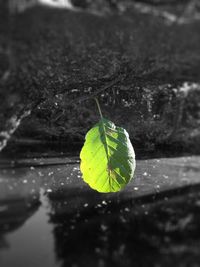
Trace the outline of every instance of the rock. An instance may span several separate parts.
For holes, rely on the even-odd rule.
[[[199,102],[200,98],[199,72],[200,66],[200,38],[199,33],[200,25],[197,15],[194,20],[170,21],[161,15],[166,11],[170,14],[170,7],[174,7],[174,16],[178,16],[175,11],[187,9],[189,2],[168,1],[164,7],[156,1],[147,1],[148,13],[134,5],[130,5],[129,1],[120,2],[114,8],[108,0],[103,2],[102,7],[107,8],[108,12],[101,12],[97,14],[99,1],[93,2],[93,7],[88,4],[81,11],[76,3],[76,11],[63,9],[56,9],[40,6],[29,8],[25,12],[8,16],[8,10],[4,1],[0,1],[0,5],[4,8],[4,17],[0,19],[1,25],[0,40],[4,41],[0,46],[0,56],[4,59],[0,65],[1,85],[0,97],[2,104],[0,108],[0,148],[5,147],[7,141],[12,136],[11,142],[26,138],[40,140],[58,140],[70,143],[77,141],[82,143],[86,132],[98,119],[97,111],[92,99],[93,95],[98,93],[104,116],[127,129],[134,144],[153,151],[159,147],[175,150],[173,145],[186,151],[200,152],[200,132],[199,128],[200,112]],[[192,10],[197,13],[196,5]]]

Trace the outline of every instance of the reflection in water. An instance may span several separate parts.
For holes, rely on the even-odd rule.
[[[126,204],[126,206],[122,203],[118,203],[117,199],[112,200],[114,204],[102,199],[94,202],[94,194],[89,191],[79,196],[85,200],[79,209],[68,209],[68,203],[71,203],[74,196],[71,193],[69,197],[68,193],[64,198],[65,192],[62,199],[54,199],[51,196],[51,203],[53,212],[50,214],[51,222],[55,225],[54,230],[56,252],[58,259],[62,259],[62,266],[131,266],[135,261],[138,265],[142,258],[141,252],[142,254],[144,249],[147,257],[155,251],[146,243],[146,249],[139,240],[138,229],[139,225],[138,224],[137,218],[130,218],[130,214],[128,212],[132,206]]]
[[[39,206],[39,202],[38,199],[34,200],[33,201],[28,203],[25,199],[20,199],[16,200],[10,201],[8,203],[4,203],[0,202],[0,249],[4,248],[8,248],[11,246],[5,238],[5,234],[12,232],[23,226],[23,225],[26,221],[28,219],[37,211]]]
[[[74,197],[72,193],[64,192],[60,199],[50,196],[52,211],[50,214],[50,221],[54,224],[54,228],[56,255],[62,262],[62,267],[73,266],[131,266],[167,266],[193,266],[200,261],[199,251],[200,241],[199,227],[200,217],[200,192],[195,192],[188,193],[168,199],[167,197],[154,203],[143,203],[140,201],[121,201],[117,198],[112,201],[107,201],[102,198],[94,202],[94,194],[89,191],[79,195],[86,201],[79,209],[72,210],[67,204],[72,202]]]
[[[195,266],[200,260],[199,252],[200,242],[199,226],[200,220],[199,165],[199,157],[192,157],[188,158],[156,159],[138,161],[135,179],[121,192],[113,194],[100,194],[92,190],[82,181],[77,161],[66,159],[51,158],[18,160],[13,168],[2,160],[0,174],[0,266],[7,267],[17,266],[22,267],[50,267],[121,266],[129,267],[135,266]],[[181,191],[181,187],[188,187]],[[176,187],[179,190],[173,191]]]
[[[53,244],[52,227],[48,222],[48,212],[49,208],[47,200],[42,191],[40,199],[42,204],[38,210],[38,207],[32,210],[31,214],[28,213],[29,216],[33,215],[30,219],[26,217],[23,221],[18,227],[22,225],[26,220],[26,223],[17,231],[11,235],[9,234],[6,235],[6,241],[8,247],[9,245],[9,250],[4,250],[0,251],[0,266],[9,267],[17,266],[24,267],[36,267],[34,266],[41,267],[45,266],[52,267],[57,266],[53,252],[54,250]],[[15,219],[16,223],[19,223],[20,217],[17,209]],[[8,222],[8,218],[4,216],[4,220],[7,221],[5,225],[9,225]],[[4,235],[13,229],[8,229],[8,231],[2,231]],[[25,214],[23,213],[23,214],[25,218]]]

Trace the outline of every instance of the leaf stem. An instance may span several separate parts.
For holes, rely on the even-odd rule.
[[[103,117],[100,106],[98,99],[95,97],[94,99],[96,102],[98,109],[101,119],[103,119]]]

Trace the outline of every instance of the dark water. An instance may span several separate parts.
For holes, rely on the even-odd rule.
[[[0,182],[0,267],[25,266],[132,266],[197,266],[200,261],[199,253],[200,241],[199,227],[200,223],[200,174],[199,157],[187,157],[164,159],[138,160],[135,178],[122,192],[113,194],[100,194],[92,190],[82,181],[79,169],[79,163],[77,157],[65,158],[37,158],[19,159],[15,162],[1,159]]]

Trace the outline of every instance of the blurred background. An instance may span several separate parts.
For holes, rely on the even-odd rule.
[[[0,0],[0,267],[63,266],[150,266],[199,266],[199,247],[200,243],[199,228],[200,194],[200,58],[200,0],[44,0]],[[125,190],[116,194],[99,195],[82,182],[79,166],[79,152],[84,142],[85,134],[100,119],[93,97],[98,97],[104,117],[125,128],[128,132],[136,153],[137,166],[135,177]]]

